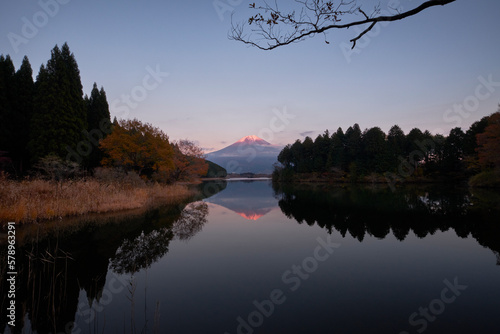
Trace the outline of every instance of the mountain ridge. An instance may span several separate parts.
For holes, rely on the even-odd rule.
[[[267,174],[272,173],[273,165],[277,160],[277,157],[282,148],[281,146],[273,145],[258,136],[252,135],[244,137],[233,143],[217,151],[211,152],[206,154],[206,159],[226,168],[227,172],[239,174],[244,173]]]

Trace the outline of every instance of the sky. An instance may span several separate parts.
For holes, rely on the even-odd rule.
[[[351,51],[349,42],[360,30],[335,31],[270,51],[262,51],[228,39],[231,17],[237,22],[246,20],[253,12],[244,0],[186,0],[182,1],[134,0],[4,0],[0,5],[0,54],[10,55],[17,70],[25,54],[30,59],[35,79],[41,65],[46,63],[54,46],[67,42],[78,63],[85,95],[90,93],[94,81],[106,91],[112,117],[142,120],[160,128],[173,140],[186,138],[194,141],[208,152],[222,148],[247,135],[257,135],[275,145],[283,145],[308,136],[313,138],[327,130],[334,132],[340,126],[344,131],[356,122],[363,129],[379,126],[385,133],[396,123],[407,133],[414,127],[447,135],[457,125],[465,131],[474,122],[497,111],[500,100],[500,19],[500,0],[459,0],[446,6],[432,7],[417,15],[400,21],[378,26],[359,41],[355,49]],[[391,0],[390,5],[406,11],[417,6],[424,0]],[[382,10],[388,10],[388,1],[359,0],[359,4],[369,14],[377,3]],[[290,0],[277,0],[281,4],[293,5]]]

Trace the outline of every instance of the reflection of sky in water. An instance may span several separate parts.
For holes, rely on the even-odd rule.
[[[205,200],[207,202],[219,205],[227,208],[235,212],[244,218],[251,220],[256,220],[265,215],[278,206],[278,200],[273,197],[273,192],[269,184],[269,180],[265,180],[261,181],[253,181],[247,182],[231,181],[227,183],[227,187],[221,192]]]
[[[246,320],[255,309],[254,301],[268,300],[272,290],[280,289],[285,297],[283,304],[275,306],[274,312],[253,333],[399,333],[404,330],[415,334],[420,327],[409,325],[409,316],[439,297],[447,279],[452,283],[456,277],[460,285],[467,285],[467,289],[432,322],[428,322],[426,333],[493,332],[499,327],[498,312],[500,305],[500,269],[491,250],[480,245],[473,236],[459,238],[453,229],[434,231],[420,239],[412,231],[400,242],[391,232],[381,239],[367,233],[361,242],[347,231],[344,236],[334,229],[331,236],[317,224],[310,226],[287,217],[279,210],[271,189],[266,182],[250,183],[228,183],[227,188],[209,200],[207,222],[201,231],[188,240],[171,240],[168,253],[147,269],[136,273],[133,277],[135,283],[134,302],[136,326],[139,332],[147,318],[148,328],[152,332],[156,307],[159,302],[159,332],[178,333],[237,333],[238,317]],[[106,328],[123,328],[130,333],[129,319],[131,312],[130,292],[124,288],[98,315],[101,325],[106,320]],[[308,274],[295,291],[291,291],[292,284],[283,280],[283,275],[313,257],[318,246],[318,238],[341,244],[324,262],[318,262],[317,268]],[[268,213],[250,224],[235,214],[243,209],[258,209],[263,207],[269,209]],[[297,278],[299,274],[289,273],[287,278]],[[108,271],[107,285],[114,275]],[[369,224],[377,224],[375,215]],[[83,327],[83,333],[88,332],[89,325]],[[82,294],[79,302],[86,302]]]

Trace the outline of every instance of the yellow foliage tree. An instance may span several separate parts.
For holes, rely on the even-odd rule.
[[[118,124],[114,126],[112,133],[100,142],[100,147],[106,154],[102,161],[102,165],[106,166],[123,167],[129,170],[134,170],[140,175],[155,173],[169,174],[174,168],[174,151],[169,142],[168,137],[164,132],[148,123],[143,123],[136,119],[131,120],[120,120]]]

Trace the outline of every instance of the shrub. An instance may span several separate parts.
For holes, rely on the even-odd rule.
[[[485,171],[478,174],[472,177],[469,181],[469,185],[472,187],[484,187],[499,188],[500,186],[500,171],[498,170],[488,170],[490,171]]]

